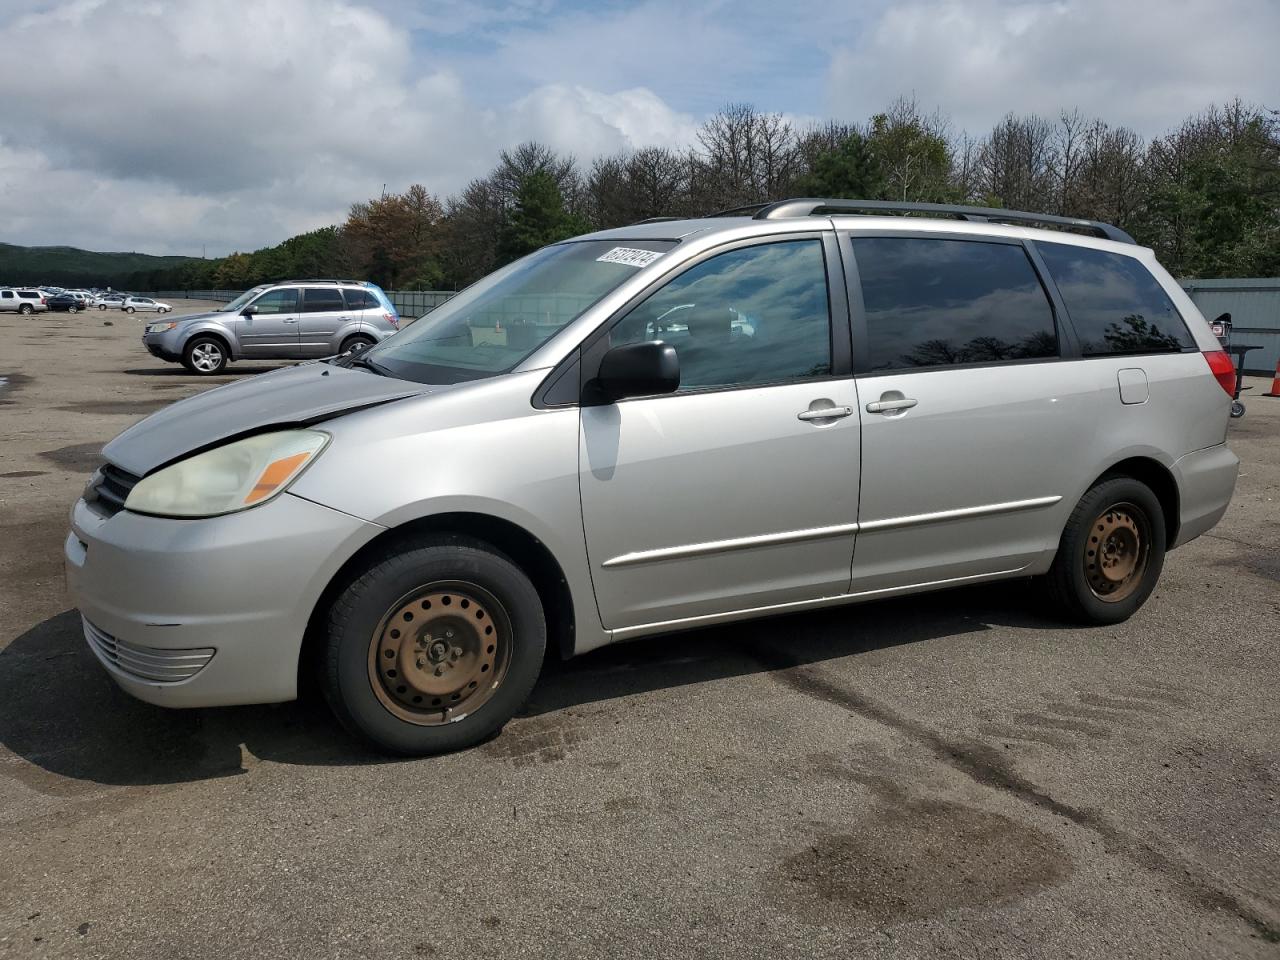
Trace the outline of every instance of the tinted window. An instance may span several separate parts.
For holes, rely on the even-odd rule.
[[[819,239],[775,243],[739,249],[712,257],[681,274],[639,305],[611,331],[611,344],[660,340],[674,345],[680,358],[681,389],[793,380],[830,374],[830,324],[824,256]]]
[[[298,291],[293,287],[268,291],[253,302],[259,314],[266,315],[284,313],[293,313],[297,311],[297,301]]]
[[[1044,259],[1063,299],[1072,324],[1081,340],[1082,353],[1089,355],[1175,351],[1194,346],[1194,342],[1171,300],[1143,264],[1133,257],[1072,245],[1037,242],[1037,248]]]
[[[364,290],[344,289],[343,293],[345,296],[348,310],[356,311],[379,308],[380,305],[375,297],[369,292]]]
[[[867,318],[867,367],[876,370],[1030,359],[1057,356],[1057,338],[1051,307],[1027,254],[1020,246],[1008,244],[911,238],[860,238],[852,240]]]
[[[0,298],[7,299],[15,299],[15,295],[13,291],[4,290],[6,291],[0,291]]]
[[[341,289],[334,287],[332,288],[305,288],[303,294],[303,312],[320,312],[341,311],[345,309]]]

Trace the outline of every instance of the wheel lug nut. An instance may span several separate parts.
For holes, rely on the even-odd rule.
[[[453,636],[453,631],[451,630],[446,630],[445,633],[445,637],[448,638],[452,638]]]

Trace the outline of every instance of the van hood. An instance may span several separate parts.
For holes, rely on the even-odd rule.
[[[307,363],[237,381],[176,402],[127,429],[106,445],[102,453],[108,461],[139,477],[169,463],[237,437],[277,427],[283,429],[309,425],[369,407],[445,389],[382,376],[365,370],[345,368],[326,363]]]

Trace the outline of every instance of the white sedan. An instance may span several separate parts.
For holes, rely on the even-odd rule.
[[[169,304],[145,297],[130,296],[124,299],[119,307],[129,314],[138,311],[151,311],[161,313],[170,312],[173,308]]]

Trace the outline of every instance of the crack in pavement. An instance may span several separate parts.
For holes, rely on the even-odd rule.
[[[767,670],[772,678],[799,693],[834,704],[905,735],[931,749],[939,759],[978,784],[1003,791],[1031,805],[1043,808],[1101,837],[1108,852],[1121,854],[1140,866],[1166,878],[1177,891],[1194,904],[1210,911],[1223,911],[1241,918],[1266,942],[1280,942],[1280,927],[1263,917],[1232,894],[1217,887],[1193,864],[1184,861],[1120,830],[1093,811],[1081,809],[1053,798],[1037,785],[1013,771],[1002,755],[987,744],[971,741],[951,741],[923,723],[900,714],[884,704],[835,683],[810,666],[774,648],[752,643],[745,648]]]

